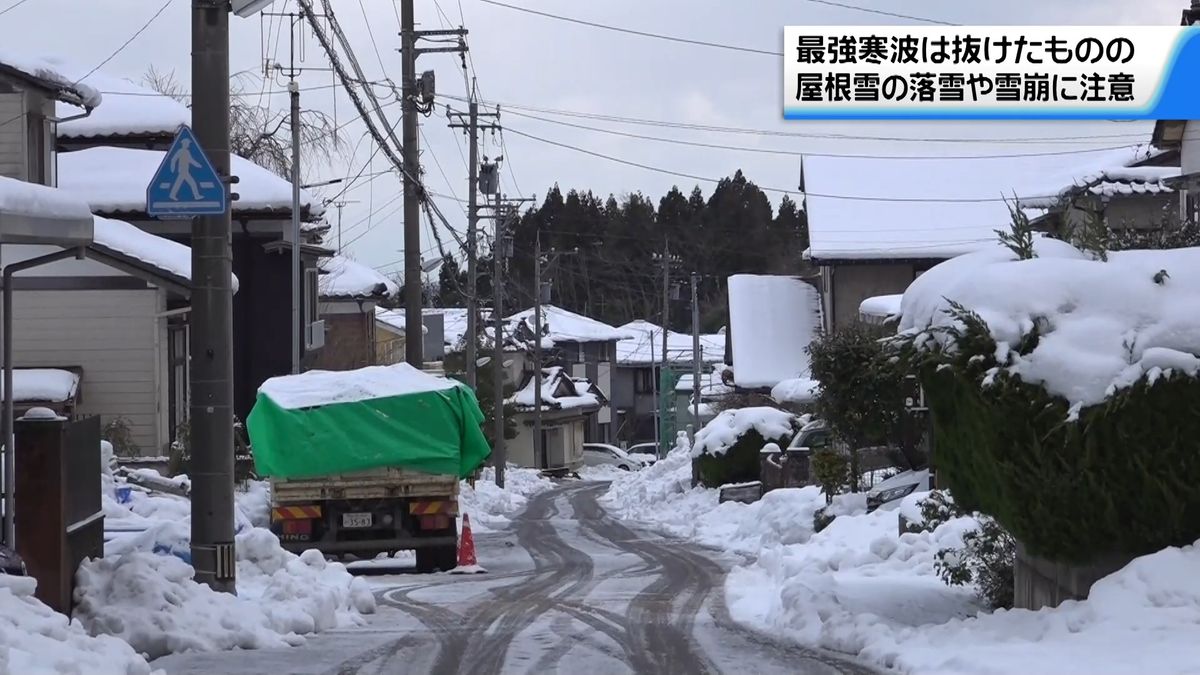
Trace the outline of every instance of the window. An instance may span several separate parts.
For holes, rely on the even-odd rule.
[[[315,268],[305,268],[304,298],[303,299],[304,312],[303,321],[305,326],[310,325],[318,319],[319,270]]]
[[[635,371],[635,392],[639,394],[652,394],[654,391],[654,368],[640,368]]]

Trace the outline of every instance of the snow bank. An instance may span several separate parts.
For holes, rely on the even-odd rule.
[[[296,375],[279,376],[269,379],[260,386],[259,392],[267,396],[278,405],[286,409],[296,409],[340,403],[344,403],[411,394],[446,390],[460,385],[456,381],[431,375],[402,362],[388,366],[372,366],[350,371],[325,371],[315,370]]]
[[[341,564],[329,563],[315,550],[296,556],[283,550],[274,534],[262,528],[252,528],[237,536],[238,596],[215,592],[193,580],[194,569],[178,557],[136,550],[123,554],[83,562],[77,574],[75,615],[92,634],[115,635],[152,658],[176,652],[267,648],[301,644],[304,635],[336,627],[362,624],[361,613],[374,612],[374,599],[362,580],[354,578]]]
[[[759,275],[733,275],[728,280],[730,322],[733,334],[732,353],[736,385],[748,388],[771,387],[786,379],[808,375],[810,367],[806,348],[822,326],[820,297],[815,287],[794,277]]]
[[[873,317],[881,319],[885,319],[900,315],[903,295],[901,294],[888,295],[868,297],[860,303],[859,311],[861,315]]]
[[[695,445],[691,450],[692,457],[698,457],[705,454],[716,455],[723,454],[731,448],[740,437],[751,430],[755,430],[765,439],[788,437],[796,430],[798,418],[791,413],[768,407],[752,407],[723,411],[696,433]]]
[[[949,325],[955,320],[946,313],[952,300],[981,315],[996,341],[1000,368],[1069,401],[1074,416],[1084,406],[1097,404],[1116,391],[1147,377],[1152,379],[1173,370],[1195,375],[1200,363],[1200,273],[1200,248],[1109,253],[1108,262],[1097,261],[1063,242],[1042,239],[1036,243],[1038,258],[1017,261],[1012,253],[999,245],[942,263],[916,279],[904,294],[901,331],[920,332]],[[1030,354],[1018,355],[1012,349],[1038,324],[1041,338]],[[944,343],[951,339],[940,333],[934,337]]]
[[[470,514],[473,532],[484,532],[505,526],[513,515],[524,509],[530,497],[553,487],[554,483],[540,475],[537,470],[516,467],[511,465],[505,469],[505,489],[496,486],[494,468],[489,466],[483,469],[473,489],[467,481],[460,482],[459,509],[461,514]],[[459,525],[461,531],[461,515]]]
[[[322,297],[336,298],[389,297],[398,294],[400,290],[398,284],[373,268],[342,255],[338,255],[331,258],[323,258],[318,262],[322,273],[319,279],[319,289]]]
[[[148,675],[151,670],[145,659],[126,643],[108,635],[90,636],[79,621],[73,621],[54,611],[32,596],[37,582],[32,577],[15,577],[0,575],[0,673],[31,675],[85,674],[90,675]]]

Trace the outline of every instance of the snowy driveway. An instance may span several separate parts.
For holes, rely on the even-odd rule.
[[[478,576],[381,576],[370,578],[381,606],[367,627],[326,632],[293,649],[170,656],[153,664],[172,675],[262,673],[318,675],[385,675],[415,673],[486,675],[565,672],[576,669],[589,673],[866,673],[871,671],[835,656],[776,644],[745,632],[730,621],[724,605],[723,580],[733,558],[633,528],[608,516],[597,502],[605,483],[570,483],[532,498],[527,508],[506,531],[477,536],[480,561],[491,573]]]

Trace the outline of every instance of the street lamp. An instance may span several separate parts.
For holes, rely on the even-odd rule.
[[[232,10],[235,15],[244,18],[248,18],[257,14],[268,6],[273,4],[274,0],[232,0]]]

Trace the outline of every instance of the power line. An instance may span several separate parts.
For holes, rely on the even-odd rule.
[[[985,160],[1056,156],[1111,151],[1134,146],[1135,144],[1094,148],[1052,151],[1003,154],[935,156],[931,155],[886,155],[831,153],[715,144],[646,135],[568,122],[510,110],[508,114],[553,124],[624,137],[688,146],[775,155],[878,160]]]
[[[952,26],[959,25],[935,19],[897,13],[876,9],[827,0],[805,0],[813,3],[879,15],[910,20],[939,25]]]
[[[30,0],[18,0],[18,1],[2,10],[0,10],[0,17],[28,2]]]
[[[509,4],[495,0],[478,0],[483,3],[553,19],[610,31],[673,42],[733,51],[780,57],[783,52],[766,50],[668,35],[644,31],[594,22],[567,16],[558,15]]]
[[[625,159],[537,136],[511,128],[511,132],[526,138],[613,162],[677,177],[718,184],[721,180],[667,169]],[[998,203],[1010,201],[1005,197],[983,198],[890,197],[818,193],[806,190],[803,195],[810,197],[856,201],[903,203]],[[786,194],[799,193],[799,190],[793,190],[762,186],[758,186],[762,191]],[[1042,197],[1025,197],[1027,199]]]
[[[600,113],[549,108],[524,104],[487,101],[486,105],[507,109],[511,109],[601,121],[709,132],[779,137],[814,138],[818,139],[934,143],[1008,144],[1015,143],[1070,143],[1084,141],[1114,141],[1118,139],[1145,139],[1146,133],[1135,134],[1131,133],[1044,137],[1018,137],[996,138],[871,136],[853,134],[794,132],[756,128],[695,124],[631,117]],[[444,94],[440,94],[442,98],[463,102],[469,101],[466,97]]]
[[[160,8],[129,38],[119,47],[99,64],[93,68],[86,74],[74,83],[78,84],[106,65],[126,48],[150,26],[167,8],[171,4],[172,0],[166,0]]]

